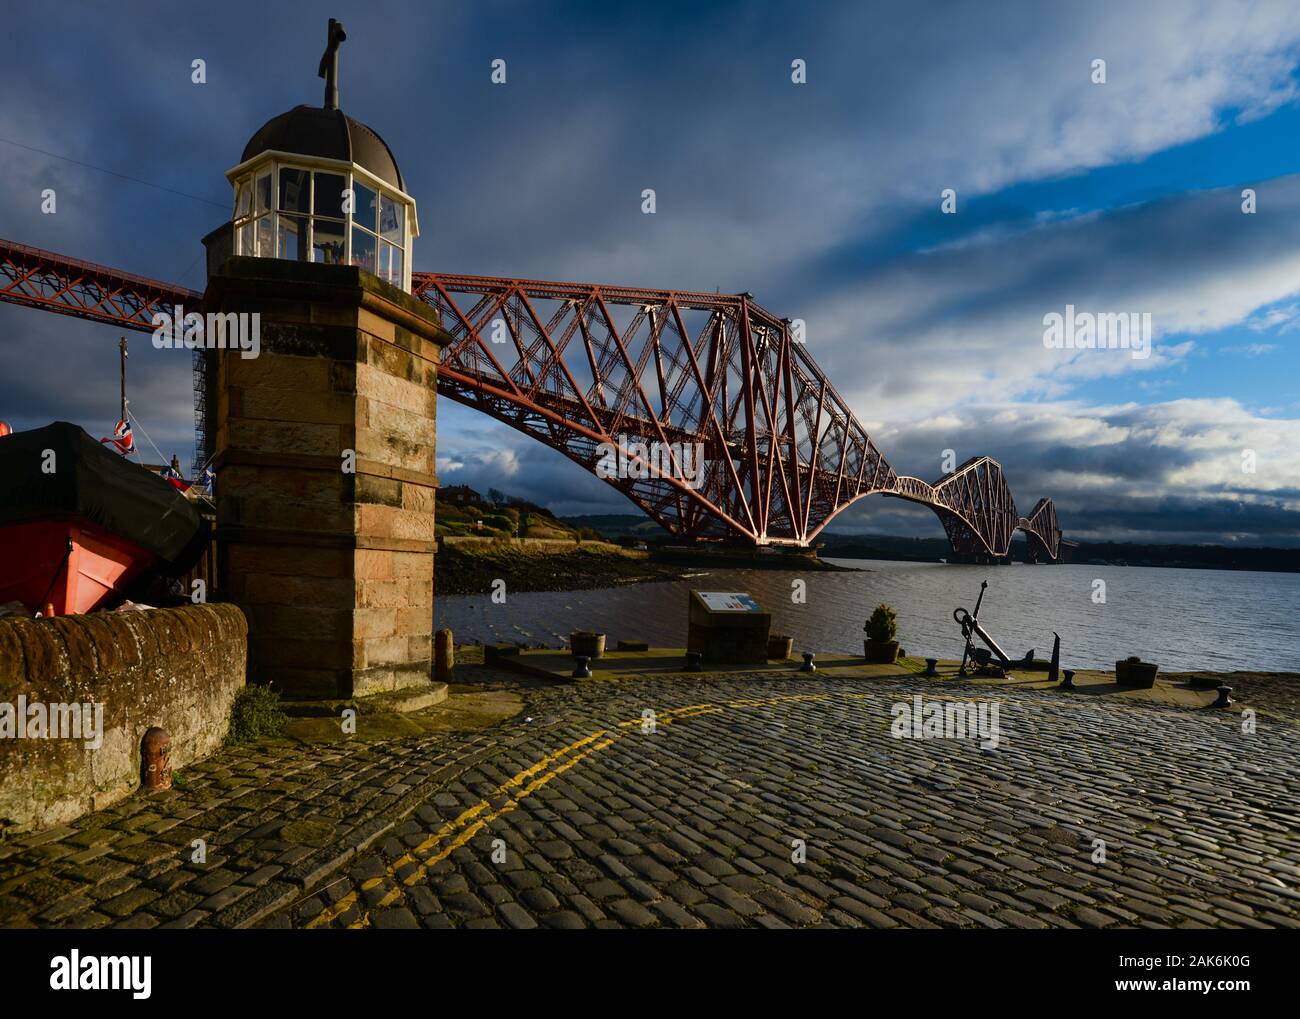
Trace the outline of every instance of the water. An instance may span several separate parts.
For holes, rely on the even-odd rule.
[[[1032,647],[1040,658],[1050,657],[1053,630],[1060,633],[1065,667],[1112,668],[1115,660],[1135,653],[1167,670],[1226,670],[1300,671],[1300,574],[1215,571],[1082,565],[994,567],[884,561],[831,560],[871,572],[837,573],[730,570],[703,572],[686,580],[574,592],[509,594],[506,605],[493,604],[489,596],[439,597],[435,606],[436,625],[451,627],[458,641],[565,645],[571,629],[607,632],[610,646],[618,639],[646,639],[653,646],[684,647],[689,590],[749,590],[773,615],[773,631],[794,635],[796,649],[861,654],[862,627],[874,606],[884,600],[898,612],[898,638],[909,655],[959,659],[963,644],[951,611],[961,605],[973,611],[982,579],[990,581],[979,620],[1010,657],[1019,657]],[[792,580],[806,580],[806,604],[792,604]],[[1105,581],[1105,602],[1094,602],[1095,580]]]

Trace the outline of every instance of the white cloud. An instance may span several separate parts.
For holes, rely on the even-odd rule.
[[[1248,321],[1262,309],[1300,292],[1300,177],[1290,176],[1265,183],[1271,206],[1267,215],[1242,216],[1233,189],[1207,191],[1107,214],[1047,224],[1017,235],[990,237],[974,244],[902,258],[871,271],[800,312],[808,321],[810,350],[851,404],[875,419],[907,420],[928,415],[935,407],[989,396],[1063,398],[1084,381],[1107,377],[1152,376],[1186,361],[1198,347],[1194,336]],[[1064,312],[1068,303],[1082,311],[1150,314],[1153,333],[1151,357],[1137,360],[1123,350],[1054,350],[1043,347],[1044,315]]]
[[[895,469],[935,480],[940,474],[940,454],[945,445],[956,449],[958,459],[989,452],[1002,463],[1018,507],[1027,510],[1042,495],[1052,496],[1068,536],[1098,538],[1125,535],[1133,539],[1170,542],[1211,540],[1216,530],[1255,544],[1300,545],[1300,419],[1263,418],[1232,399],[1183,399],[1148,405],[982,403],[886,431],[878,438]],[[935,526],[926,516],[899,514],[870,500],[837,518],[832,529],[848,529],[885,518],[895,530],[930,532]],[[1253,451],[1253,472],[1244,471],[1247,450]]]

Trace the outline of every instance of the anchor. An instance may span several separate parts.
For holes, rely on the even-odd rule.
[[[961,628],[965,643],[959,675],[968,675],[967,662],[973,663],[973,672],[979,675],[1005,677],[1008,670],[1015,668],[1032,668],[1035,661],[1035,650],[1031,648],[1022,659],[1012,661],[993,638],[979,623],[978,616],[988,581],[982,581],[974,613],[961,606],[953,611],[953,618]],[[1059,679],[1060,635],[1054,632],[1054,642],[1048,681],[1055,682]],[[984,644],[984,648],[973,646],[976,636]]]

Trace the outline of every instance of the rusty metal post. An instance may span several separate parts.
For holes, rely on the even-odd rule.
[[[141,743],[141,787],[150,791],[171,789],[172,771],[170,762],[171,750],[171,738],[164,729],[155,726],[146,730]]]

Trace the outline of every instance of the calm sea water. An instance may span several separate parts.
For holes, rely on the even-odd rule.
[[[509,594],[505,605],[496,605],[487,596],[439,597],[435,605],[436,625],[451,627],[458,642],[512,642],[563,646],[571,629],[607,632],[610,641],[639,638],[658,646],[685,646],[688,593],[691,589],[749,591],[773,614],[773,631],[794,635],[797,649],[861,654],[862,624],[878,602],[888,602],[898,615],[899,639],[910,655],[958,659],[963,643],[951,613],[958,605],[973,610],[982,579],[990,581],[979,620],[1011,658],[1034,648],[1040,658],[1050,657],[1053,630],[1061,635],[1063,665],[1112,668],[1115,660],[1135,653],[1167,670],[1241,670],[1300,671],[1300,574],[1214,571],[1080,565],[995,567],[883,561],[832,560],[866,572],[803,574],[738,570],[701,572],[689,579],[574,592]],[[792,580],[806,580],[806,603],[792,602]],[[1105,602],[1094,601],[1097,580],[1105,582]]]

